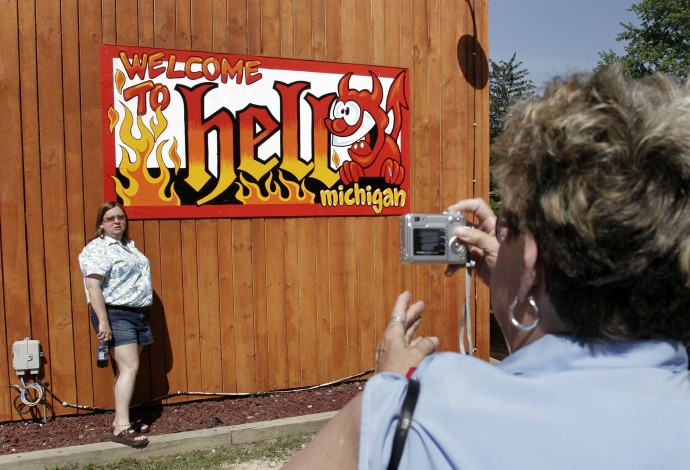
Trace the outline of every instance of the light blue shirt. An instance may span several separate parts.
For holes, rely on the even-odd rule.
[[[126,245],[105,234],[102,238],[97,238],[90,242],[82,251],[78,258],[81,270],[84,278],[92,274],[98,274],[105,278],[102,289],[106,305],[137,307],[151,306],[152,302],[152,286],[149,260],[137,249],[133,240],[128,240]],[[85,286],[87,302],[91,303],[89,293]]]
[[[687,352],[678,341],[641,341],[625,343],[605,343],[597,347],[579,344],[573,337],[547,335],[505,359],[500,365],[492,365],[478,359],[453,353],[438,353],[426,358],[412,377],[420,380],[420,392],[399,469],[530,469],[673,469],[690,468],[690,381]],[[359,469],[386,469],[390,457],[393,438],[408,381],[398,374],[380,373],[371,378],[365,388],[362,406]]]

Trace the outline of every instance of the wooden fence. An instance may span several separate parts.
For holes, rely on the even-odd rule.
[[[0,163],[0,352],[0,402],[0,422],[20,418],[12,406],[17,394],[9,385],[20,382],[12,365],[12,344],[27,337],[39,340],[45,357],[39,378],[49,383],[48,403],[57,415],[78,413],[73,405],[112,408],[112,370],[95,367],[95,336],[90,327],[77,255],[92,235],[95,215],[103,199],[99,65],[99,46],[103,43],[403,67],[409,68],[411,88],[411,211],[439,212],[462,197],[488,197],[488,0],[0,0],[0,134],[4,142]],[[255,392],[320,384],[372,369],[375,348],[396,295],[406,288],[428,304],[422,334],[440,336],[442,350],[456,350],[465,276],[445,279],[442,266],[402,266],[398,260],[398,217],[306,217],[296,218],[199,219],[131,221],[129,233],[150,259],[156,300],[150,316],[156,342],[145,350],[134,399],[135,404],[178,391]],[[489,358],[489,304],[487,288],[477,285],[473,306],[475,343],[479,357]]]

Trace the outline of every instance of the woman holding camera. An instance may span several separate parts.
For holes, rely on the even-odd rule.
[[[322,468],[325,461],[338,468],[387,468],[401,423],[401,410],[418,383],[418,393],[398,468],[477,469],[685,468],[690,460],[690,382],[686,348],[690,342],[690,93],[670,78],[658,75],[637,81],[624,78],[618,66],[594,74],[553,81],[542,100],[522,104],[511,113],[500,141],[493,149],[499,157],[493,173],[504,195],[498,219],[483,200],[465,200],[449,209],[474,214],[479,225],[457,229],[454,233],[467,244],[479,278],[491,287],[492,309],[513,353],[498,366],[455,353],[434,353],[438,340],[424,337],[413,340],[424,307],[422,301],[411,304],[409,292],[399,296],[377,352],[376,375],[369,380],[362,395],[351,401],[287,467]]]

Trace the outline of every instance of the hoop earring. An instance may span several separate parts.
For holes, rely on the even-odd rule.
[[[525,325],[518,322],[514,315],[515,309],[519,301],[518,296],[515,296],[514,300],[509,307],[509,313],[510,319],[512,323],[518,330],[523,331],[529,331],[535,328],[539,322],[540,319],[539,314],[539,308],[534,300],[533,296],[529,296],[526,300],[534,312],[535,316],[536,317],[532,323]]]

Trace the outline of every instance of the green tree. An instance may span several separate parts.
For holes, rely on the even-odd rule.
[[[502,133],[504,119],[509,110],[517,101],[534,96],[536,88],[531,80],[527,78],[529,73],[527,69],[521,68],[522,62],[516,60],[516,52],[508,61],[500,60],[496,62],[490,59],[490,69],[489,73],[490,89],[490,144]]]
[[[626,75],[637,79],[658,71],[673,75],[682,80],[686,80],[690,61],[690,0],[643,0],[632,5],[628,10],[633,12],[638,16],[640,27],[635,26],[631,23],[620,23],[624,30],[617,36],[616,41],[627,41],[624,55],[620,56],[612,50],[599,52],[600,60],[595,69],[599,69],[617,61],[622,63]]]
[[[528,77],[528,70],[522,67],[522,62],[516,60],[516,52],[508,61],[500,60],[496,62],[490,60],[489,82],[490,86],[490,144],[494,143],[495,139],[502,134],[505,116],[516,102],[535,96],[536,87]],[[492,178],[490,185],[491,197],[490,204],[496,211],[500,200],[500,195],[496,192]],[[490,165],[495,161],[495,155],[490,151]]]

